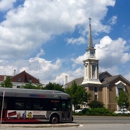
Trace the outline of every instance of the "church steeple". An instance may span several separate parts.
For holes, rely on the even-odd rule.
[[[89,32],[88,39],[88,48],[93,48],[93,41],[92,37],[91,24],[91,18],[89,18],[89,30],[88,34]]]
[[[89,18],[89,23],[88,36],[88,48],[86,50],[88,59],[89,58],[95,58],[95,50],[93,46],[93,40],[92,35],[91,22],[91,18]]]
[[[86,50],[87,54],[87,58],[83,61],[84,65],[84,78],[82,84],[83,85],[85,85],[92,84],[90,85],[95,84],[101,84],[99,80],[98,63],[98,59],[96,59],[95,52],[95,48],[93,46],[92,32],[91,27],[91,18],[89,18],[89,23],[88,38],[88,46]]]

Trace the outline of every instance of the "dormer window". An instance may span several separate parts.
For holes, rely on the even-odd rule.
[[[18,77],[18,82],[21,82],[21,77]]]
[[[32,79],[30,77],[29,79],[29,83],[32,83]]]

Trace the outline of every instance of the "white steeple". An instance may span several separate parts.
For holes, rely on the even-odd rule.
[[[99,80],[98,64],[98,59],[96,59],[95,52],[95,50],[93,46],[92,32],[91,27],[91,18],[89,18],[89,24],[88,39],[88,48],[86,49],[87,55],[87,56],[86,60],[82,61],[84,62],[84,78],[82,84],[82,85],[93,84],[101,84]]]
[[[93,48],[93,41],[92,37],[91,24],[91,18],[89,18],[89,29],[88,42],[88,48]]]
[[[89,18],[89,25],[88,38],[88,48],[86,50],[87,54],[87,58],[95,58],[95,50],[93,46],[92,32],[91,27],[91,18]]]

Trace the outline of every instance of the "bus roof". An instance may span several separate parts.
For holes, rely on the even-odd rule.
[[[70,95],[61,91],[53,90],[45,90],[29,89],[13,88],[6,88],[0,87],[0,96],[11,97],[21,97],[36,98],[48,98],[63,99],[69,99],[70,97]]]

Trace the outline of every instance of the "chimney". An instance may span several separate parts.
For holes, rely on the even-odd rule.
[[[16,74],[16,69],[14,69],[14,77]]]
[[[4,75],[4,82],[6,79],[6,75]]]
[[[64,80],[64,85],[68,83],[68,77],[69,76],[65,75]]]

